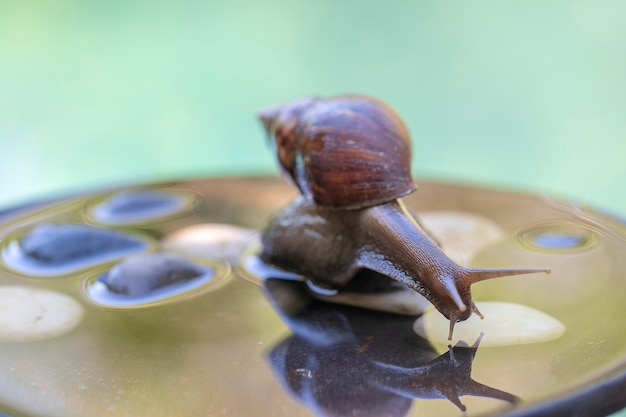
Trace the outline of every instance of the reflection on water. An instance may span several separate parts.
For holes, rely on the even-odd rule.
[[[467,410],[459,398],[466,395],[493,398],[515,404],[519,400],[514,395],[480,383],[471,378],[472,365],[480,340],[476,340],[472,346],[460,342],[440,356],[427,340],[415,335],[411,328],[415,317],[395,315],[324,303],[311,298],[302,282],[267,278],[263,285],[266,295],[293,333],[275,346],[269,354],[268,359],[276,375],[289,392],[319,416],[406,416],[414,399],[447,399],[463,411]]]

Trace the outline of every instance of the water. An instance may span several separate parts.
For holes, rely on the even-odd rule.
[[[15,310],[0,309],[0,336],[3,322],[22,330],[19,338],[4,338],[0,346],[0,412],[28,416],[108,416],[111,409],[122,415],[144,415],[148,409],[153,416],[224,414],[239,415],[312,416],[318,405],[285,389],[290,373],[282,373],[279,358],[287,359],[302,380],[326,376],[341,383],[341,387],[328,386],[329,394],[349,387],[331,365],[342,360],[345,375],[367,375],[356,371],[368,369],[373,379],[359,386],[382,393],[377,387],[386,386],[402,391],[402,374],[450,354],[447,345],[419,338],[410,327],[419,311],[398,315],[341,307],[325,302],[340,295],[325,295],[310,289],[300,276],[269,268],[258,261],[258,233],[272,213],[292,199],[295,191],[278,180],[258,178],[186,181],[98,193],[15,211],[0,217],[0,241],[4,263],[0,265],[0,287]],[[553,273],[480,282],[473,287],[474,299],[524,304],[553,316],[568,329],[559,339],[526,346],[478,348],[472,371],[479,382],[521,398],[519,403],[467,396],[460,399],[469,414],[502,415],[510,406],[521,412],[594,385],[611,372],[624,372],[626,352],[625,293],[626,244],[623,225],[610,218],[537,197],[434,183],[419,183],[419,190],[404,200],[412,211],[428,213],[425,223],[464,262],[477,267],[551,267]],[[418,395],[401,399],[405,416],[442,416],[461,411],[447,400]],[[114,224],[97,221],[92,209],[120,194],[129,199],[123,205],[137,216]],[[40,227],[48,227],[45,250],[27,251],[22,246],[25,236]],[[377,342],[388,331],[406,346],[421,345],[426,355],[400,355],[398,344]],[[279,289],[268,299],[267,282],[278,280],[296,286],[296,298]],[[19,321],[67,323],[41,333]],[[304,341],[320,357],[334,360],[309,363]],[[160,204],[180,195],[191,197],[192,204]],[[124,253],[108,242],[133,242]],[[28,253],[47,253],[48,262],[35,261]],[[94,237],[93,245],[67,236]],[[599,396],[605,405],[619,398]],[[333,396],[339,408],[351,405]],[[168,211],[155,211],[151,201]],[[464,341],[471,347],[476,339]]]
[[[530,227],[520,232],[518,236],[522,244],[528,249],[543,252],[571,252],[587,250],[593,247],[597,242],[597,236],[595,232],[587,227],[566,222],[554,222],[552,223]]]

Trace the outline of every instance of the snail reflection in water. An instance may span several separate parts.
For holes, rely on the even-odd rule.
[[[262,234],[262,259],[266,262],[302,275],[318,286],[339,288],[348,284],[359,270],[368,269],[390,277],[423,295],[450,321],[449,340],[456,322],[465,320],[475,313],[482,317],[471,297],[470,286],[477,282],[498,277],[539,272],[550,273],[549,269],[486,269],[461,267],[450,259],[424,231],[417,220],[398,199],[416,190],[410,174],[411,143],[407,129],[398,115],[387,104],[372,98],[360,96],[342,96],[327,99],[317,98],[298,99],[263,111],[259,115],[269,135],[273,137],[280,166],[300,190],[301,195],[272,218]]]
[[[320,416],[377,416],[401,417],[407,414],[414,399],[447,399],[462,411],[466,410],[459,397],[467,395],[499,399],[513,405],[520,400],[514,395],[476,382],[471,377],[472,364],[478,348],[478,340],[470,347],[461,342],[440,356],[428,341],[412,333],[413,317],[387,314],[321,302],[312,298],[301,282],[269,278],[263,282],[264,290],[276,310],[294,333],[275,346],[269,354],[268,359],[276,375],[290,393]]]

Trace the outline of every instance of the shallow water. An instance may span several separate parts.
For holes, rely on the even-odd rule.
[[[450,350],[447,345],[419,338],[411,329],[415,318],[333,305],[316,299],[311,289],[295,277],[267,272],[255,278],[241,268],[257,245],[255,236],[273,211],[287,204],[295,192],[277,179],[226,179],[193,181],[145,186],[195,202],[160,216],[117,225],[99,223],[91,209],[116,194],[113,190],[14,212],[0,218],[0,245],[5,249],[20,242],[20,238],[40,224],[79,224],[142,237],[151,244],[143,246],[139,254],[173,253],[208,273],[198,282],[149,276],[141,291],[147,291],[148,300],[118,294],[98,301],[91,290],[113,266],[128,263],[137,253],[79,264],[70,271],[45,274],[17,268],[3,256],[0,285],[48,291],[71,299],[81,312],[74,324],[29,341],[6,340],[0,346],[0,410],[22,416],[193,415],[243,415],[310,416],[353,409],[350,380],[355,390],[370,390],[371,398],[385,398],[395,415],[436,416],[461,414],[459,405],[433,395],[456,378],[452,372],[455,363],[469,372],[472,380],[509,394],[501,399],[491,396],[467,396],[459,384],[455,386],[468,415],[497,415],[505,410],[522,411],[558,396],[567,396],[626,369],[626,307],[623,302],[626,286],[626,226],[600,214],[545,198],[436,183],[420,183],[420,189],[404,201],[436,229],[442,213],[458,221],[456,239],[445,240],[461,261],[477,267],[550,267],[553,273],[503,278],[474,285],[473,292],[476,301],[501,301],[526,305],[555,317],[567,329],[559,339],[531,345],[482,348],[475,337]],[[432,390],[412,391],[404,384],[424,369],[441,369],[444,379],[416,380]],[[330,391],[312,397],[292,387],[296,373],[301,383],[328,385]],[[468,227],[468,218],[489,220],[488,238],[481,238],[481,228]],[[333,396],[332,380],[342,389],[343,399]],[[3,320],[15,317],[0,310]],[[318,362],[303,362],[305,357],[317,358]],[[451,233],[449,221],[441,233]]]

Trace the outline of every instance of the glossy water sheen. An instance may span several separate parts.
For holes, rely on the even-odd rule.
[[[183,211],[152,221],[103,228],[145,238],[148,243],[141,254],[171,252],[212,273],[176,282],[148,279],[142,294],[129,297],[102,290],[103,274],[137,254],[124,254],[119,259],[84,265],[67,273],[56,271],[53,279],[2,265],[0,279],[1,286],[51,291],[75,301],[82,313],[74,327],[48,337],[0,344],[0,412],[27,417],[138,415],[166,416],[249,415],[299,416],[348,415],[353,413],[400,416],[431,416],[468,415],[505,415],[509,413],[527,413],[558,398],[571,400],[582,390],[588,390],[616,375],[626,375],[626,306],[623,302],[626,286],[622,271],[626,270],[626,227],[610,218],[537,197],[432,183],[419,183],[419,190],[404,201],[414,211],[477,214],[499,228],[497,239],[473,249],[469,235],[458,250],[470,265],[481,267],[552,267],[552,274],[512,277],[475,284],[473,291],[476,301],[502,301],[525,305],[548,314],[564,324],[566,332],[556,340],[529,345],[483,348],[479,334],[449,346],[420,338],[411,328],[416,318],[334,305],[311,297],[311,290],[295,276],[258,272],[253,261],[252,231],[262,228],[271,212],[285,205],[296,194],[278,179],[188,181],[175,184],[152,184],[149,190],[176,190],[202,196],[193,212]],[[108,198],[111,192],[22,210],[0,218],[0,242],[4,249],[38,224],[90,224],[89,208]],[[588,415],[602,406],[616,407],[625,404],[612,383],[574,407]],[[13,317],[0,311],[0,318],[11,321]],[[93,294],[106,294],[101,301]]]

